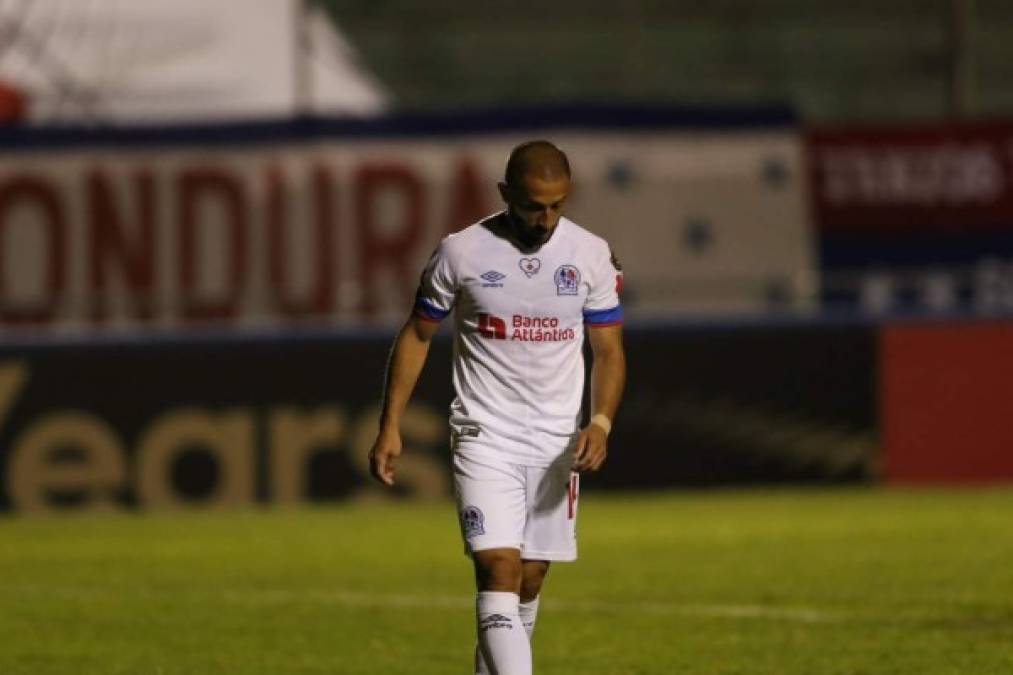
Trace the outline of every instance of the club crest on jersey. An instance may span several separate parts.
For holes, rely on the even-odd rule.
[[[529,279],[536,274],[540,270],[541,264],[540,259],[536,258],[521,258],[519,261],[519,267]]]
[[[484,523],[484,515],[478,507],[468,505],[461,511],[461,521],[463,532],[466,539],[475,536],[485,534]]]
[[[577,295],[580,283],[580,272],[574,265],[562,265],[555,272],[554,279],[557,289],[557,295]]]

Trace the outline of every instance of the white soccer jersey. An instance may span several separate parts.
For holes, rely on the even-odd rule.
[[[457,395],[451,406],[450,426],[456,438],[455,451],[473,456],[489,455],[527,466],[547,466],[570,446],[577,432],[584,381],[583,343],[584,325],[603,326],[621,323],[619,296],[622,273],[615,267],[607,241],[562,217],[550,239],[535,252],[526,255],[493,227],[504,215],[498,214],[443,239],[423,273],[415,305],[416,315],[437,322],[455,310],[453,381]]]

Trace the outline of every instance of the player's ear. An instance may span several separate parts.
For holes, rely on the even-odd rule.
[[[501,197],[505,203],[510,204],[512,201],[512,192],[510,186],[504,181],[499,181],[497,184]]]

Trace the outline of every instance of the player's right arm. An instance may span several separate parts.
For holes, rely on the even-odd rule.
[[[450,312],[454,304],[457,286],[450,259],[447,242],[445,238],[430,259],[421,276],[413,313],[396,337],[387,368],[378,435],[369,455],[371,473],[375,479],[390,487],[394,483],[395,463],[402,450],[400,431],[400,421],[427,357],[431,340],[441,322]]]
[[[402,450],[400,431],[400,421],[426,359],[432,338],[440,324],[413,314],[398,333],[391,353],[387,370],[378,433],[369,455],[371,473],[375,479],[389,486],[394,485],[395,463]]]

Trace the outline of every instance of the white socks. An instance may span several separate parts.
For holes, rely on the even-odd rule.
[[[519,615],[529,640],[532,636],[537,616],[540,596],[536,596],[535,598],[527,602],[519,601]]]
[[[477,594],[478,647],[476,651],[475,666],[476,675],[531,675],[532,669],[530,642],[537,614],[539,601],[538,597],[526,603],[520,603],[517,595],[510,592],[484,591]]]
[[[538,596],[529,602],[519,602],[518,595],[507,592],[489,592],[478,592],[477,611],[479,643],[475,651],[475,675],[529,675],[532,671],[529,641],[536,621],[539,602]],[[494,620],[496,615],[510,620],[510,629],[495,624],[504,622]],[[518,622],[523,628],[523,633],[516,629]],[[523,641],[517,639],[517,635],[523,635]]]

